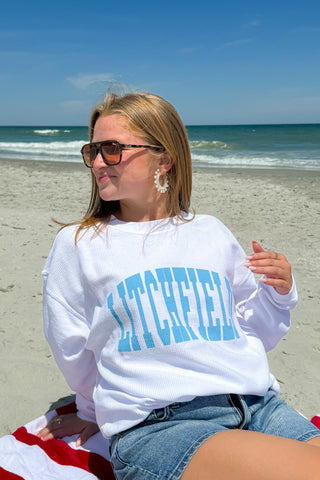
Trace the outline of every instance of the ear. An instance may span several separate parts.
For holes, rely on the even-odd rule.
[[[159,161],[159,166],[160,172],[162,175],[168,172],[171,168],[173,164],[172,160],[167,151],[165,151],[161,156],[161,157]]]

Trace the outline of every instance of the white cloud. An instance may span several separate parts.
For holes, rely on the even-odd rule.
[[[125,83],[116,79],[112,73],[83,74],[79,73],[77,76],[71,77],[66,78],[76,89],[86,90],[90,88],[94,88],[104,92],[108,90],[120,95],[130,91],[132,91],[132,87]]]
[[[227,48],[238,47],[252,42],[252,38],[243,38],[245,39],[240,39],[224,43],[217,49]]]
[[[86,89],[92,85],[98,83],[107,83],[115,81],[112,73],[101,73],[99,74],[78,74],[77,76],[73,77],[68,77],[67,80],[75,87],[79,89]]]

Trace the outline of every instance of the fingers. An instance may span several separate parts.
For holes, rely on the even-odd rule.
[[[71,414],[59,415],[54,417],[48,422],[47,426],[40,430],[36,435],[45,441],[55,438],[62,438],[66,436],[71,436],[75,434],[80,434],[76,442],[76,446],[80,446],[84,444],[91,436],[99,431],[99,428],[97,424],[79,418],[75,412]]]
[[[264,252],[264,250],[262,246],[257,242],[256,241],[252,241],[253,252],[254,251],[256,253]]]
[[[264,283],[275,288],[278,293],[283,294],[287,294],[291,290],[292,284],[291,266],[284,255],[273,251],[266,251],[256,242],[252,242],[254,253],[246,257],[247,261],[244,265],[255,274],[264,275],[264,278],[259,279]]]
[[[41,438],[44,442],[45,441],[55,438],[62,438],[64,435],[64,430],[65,426],[63,420],[64,420],[63,416],[56,416],[50,420],[46,426],[37,433],[37,436]]]
[[[45,428],[42,429],[36,434],[41,440],[46,441],[55,438],[53,434],[49,429]]]
[[[261,245],[257,242],[253,240],[252,245],[254,253],[246,257],[246,258],[250,260],[252,259],[256,260],[266,258],[273,259],[278,260],[276,259],[280,258],[280,254],[276,252],[270,251],[265,251]]]
[[[248,262],[245,265],[251,270],[255,273],[261,274],[265,274],[276,275],[281,274],[282,270],[287,268],[287,262],[284,256],[284,260],[280,258],[280,254],[278,254],[278,258],[275,257],[275,252],[270,252],[274,254],[273,255],[262,257],[247,257]]]
[[[255,273],[264,274],[270,273],[271,274],[277,274],[279,269],[285,268],[286,269],[289,264],[288,263],[285,256],[279,253],[271,251],[262,251],[264,252],[255,253],[247,256],[246,258],[248,261],[245,265],[251,270]],[[262,268],[268,268],[268,271],[257,271]]]
[[[99,426],[93,423],[92,423],[90,424],[84,428],[80,434],[76,442],[76,446],[78,447],[81,446],[86,443],[89,438],[93,435],[99,431]]]
[[[260,279],[261,282],[267,285],[274,287],[279,294],[283,294],[284,295],[289,293],[291,289],[292,285],[292,280],[290,281],[285,280],[277,278],[264,277]]]

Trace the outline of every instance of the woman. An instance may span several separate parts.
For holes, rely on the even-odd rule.
[[[81,148],[84,162],[92,171],[92,195],[87,214],[81,222],[65,227],[58,235],[44,269],[44,316],[45,332],[57,362],[70,386],[77,394],[78,415],[61,416],[53,420],[38,435],[44,439],[79,433],[79,445],[99,429],[110,441],[112,462],[117,479],[240,479],[317,479],[320,462],[320,431],[277,397],[280,386],[269,371],[266,352],[274,347],[289,329],[289,310],[296,304],[297,296],[290,265],[283,255],[266,251],[253,241],[253,253],[247,257],[228,229],[213,217],[189,214],[191,187],[191,161],[186,132],[175,109],[160,97],[144,93],[135,93],[119,97],[110,94],[93,112],[90,124],[90,143]],[[257,286],[252,272],[263,275]]]

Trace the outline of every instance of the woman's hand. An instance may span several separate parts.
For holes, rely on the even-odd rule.
[[[71,436],[75,434],[80,434],[76,442],[77,447],[82,445],[93,435],[99,431],[99,428],[97,424],[79,418],[76,413],[71,413],[69,414],[59,415],[54,417],[48,422],[47,426],[40,430],[36,435],[44,441],[54,438],[62,438],[66,436]]]
[[[291,266],[284,255],[270,251],[265,251],[255,240],[252,243],[254,254],[250,255],[245,258],[249,261],[244,265],[254,273],[265,275],[265,277],[260,279],[260,281],[275,288],[278,293],[284,295],[289,293],[293,283],[291,271]]]

